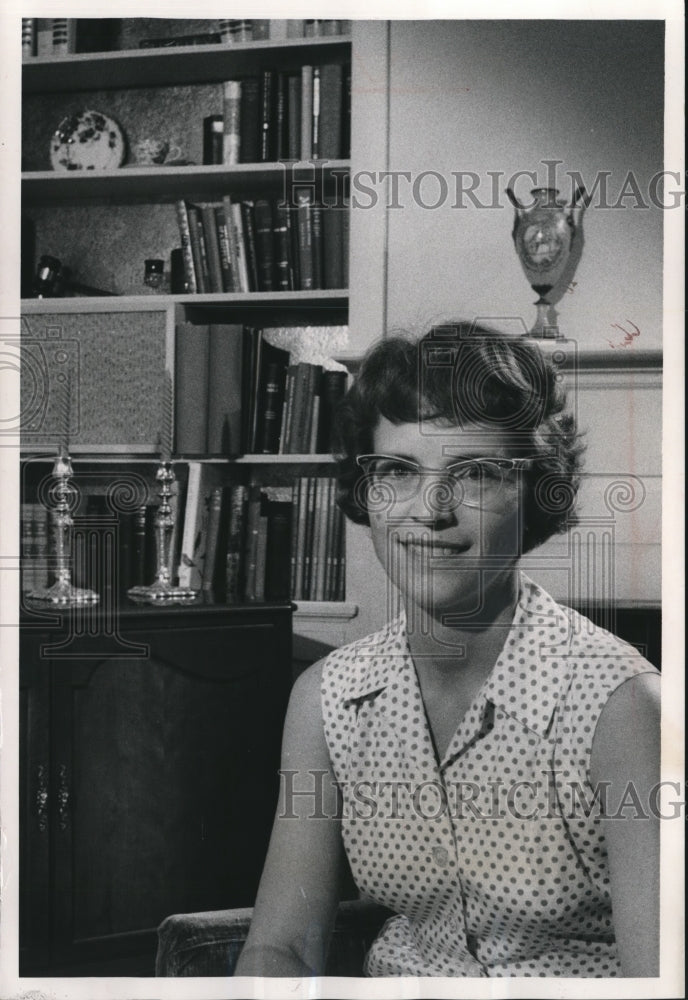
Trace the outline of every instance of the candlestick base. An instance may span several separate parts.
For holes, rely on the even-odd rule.
[[[63,606],[73,606],[94,605],[99,603],[100,598],[97,593],[89,589],[76,587],[67,580],[59,580],[49,587],[31,591],[26,596],[31,601]]]
[[[130,588],[127,592],[128,598],[137,603],[144,603],[159,606],[165,606],[175,604],[188,604],[196,602],[199,598],[200,592],[187,588],[172,585],[164,581],[156,580],[153,584],[146,586],[137,586]]]

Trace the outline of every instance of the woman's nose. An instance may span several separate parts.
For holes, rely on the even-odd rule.
[[[424,473],[417,492],[414,498],[412,515],[415,519],[434,524],[445,524],[454,523],[457,519],[457,512],[460,504],[455,491],[447,475],[442,473]]]

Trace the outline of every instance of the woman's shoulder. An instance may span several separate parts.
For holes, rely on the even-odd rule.
[[[334,697],[338,700],[354,697],[363,693],[367,683],[371,681],[371,672],[377,676],[381,664],[389,663],[391,657],[407,650],[406,632],[404,616],[401,615],[376,631],[333,650],[310,669],[314,671],[314,677],[318,678],[324,697]]]

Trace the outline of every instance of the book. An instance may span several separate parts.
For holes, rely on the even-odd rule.
[[[246,527],[244,541],[244,564],[245,568],[244,597],[247,601],[255,601],[257,590],[257,567],[262,496],[259,486],[249,486],[246,507]]]
[[[289,37],[288,33],[289,21],[286,19],[271,19],[269,21],[269,38],[272,40],[285,40]]]
[[[346,391],[347,373],[343,371],[323,371],[321,383],[320,404],[316,453],[323,454],[332,452],[335,446],[334,433],[334,421],[337,408]]]
[[[289,449],[292,421],[294,393],[295,387],[295,378],[297,369],[296,365],[290,364],[287,368],[286,373],[279,444],[278,454],[289,454]]]
[[[223,162],[227,165],[234,165],[240,163],[241,127],[241,95],[242,85],[239,80],[228,80],[223,83]]]
[[[270,202],[266,199],[260,198],[254,202],[254,215],[257,265],[258,269],[258,287],[260,291],[270,291],[274,289],[273,278],[274,257],[273,246],[273,220]]]
[[[321,81],[320,72],[320,67],[314,66],[312,70],[312,115],[311,138],[311,155],[313,159],[318,159],[321,157],[320,146],[320,85]]]
[[[233,240],[237,255],[237,266],[239,290],[245,292],[252,290],[250,287],[246,251],[246,242],[241,204],[232,201],[231,209]]]
[[[302,600],[312,600],[312,592],[311,588],[312,574],[314,527],[315,513],[316,487],[317,481],[315,477],[308,477],[308,481],[306,497],[306,512],[304,536],[303,562],[302,595]]]
[[[260,79],[257,75],[242,78],[240,109],[240,143],[239,150],[241,163],[254,163],[259,161],[261,124],[260,115]]]
[[[305,64],[301,69],[301,94],[300,109],[301,113],[300,142],[300,159],[305,161],[311,159],[312,155],[313,99],[313,67]]]
[[[151,581],[146,579],[146,543],[147,509],[145,504],[135,509],[130,525],[130,537],[131,553],[128,577],[128,587],[148,585]]]
[[[207,293],[210,289],[209,269],[200,211],[197,206],[187,203],[187,214],[197,290],[200,293]]]
[[[322,600],[325,554],[327,514],[326,503],[326,480],[318,477],[315,481],[315,489],[310,567],[309,600]]]
[[[289,222],[289,211],[288,206],[277,201],[273,206],[272,216],[273,228],[274,283],[276,290],[281,291],[287,291],[294,288],[293,281],[293,269],[291,265],[291,244]]]
[[[36,38],[36,18],[22,18],[21,29],[21,35],[22,57],[24,59],[35,56]]]
[[[22,593],[35,589],[34,576],[34,569],[35,561],[33,507],[33,503],[21,503],[20,508],[20,529],[21,559],[20,584]]]
[[[53,40],[52,19],[48,18],[36,18],[36,46],[35,50],[37,56],[52,56],[53,52]]]
[[[201,590],[207,593],[214,593],[216,577],[216,564],[218,556],[218,544],[222,509],[223,491],[219,486],[210,491],[208,505],[207,536],[205,558],[202,574]]]
[[[255,586],[251,599],[258,601],[265,601],[265,592],[267,557],[268,535],[268,500],[265,492],[261,491],[257,534],[256,551]]]
[[[262,346],[260,379],[258,387],[257,411],[258,415],[258,427],[256,439],[256,452],[266,454],[274,454],[278,453],[286,375],[290,354],[262,340]]]
[[[223,292],[223,277],[215,211],[215,205],[205,204],[199,207],[201,215],[205,245],[207,254],[209,278],[210,285],[208,290],[215,293]]]
[[[207,514],[206,497],[202,488],[203,464],[192,460],[188,465],[188,473],[186,499],[178,575],[180,586],[197,590],[201,589],[207,537]]]
[[[76,51],[76,30],[77,22],[75,18],[61,18],[52,18],[52,52],[53,56],[58,56],[72,54]]]
[[[312,254],[313,288],[318,289],[323,288],[323,204],[314,200],[311,210],[311,240]]]
[[[278,72],[275,79],[273,151],[272,159],[279,161],[286,160],[288,156],[288,136],[287,132],[288,122],[287,93],[287,73]]]
[[[242,452],[247,453],[254,453],[256,448],[258,420],[258,397],[260,381],[260,371],[262,348],[262,332],[258,328],[244,327],[243,337],[242,370]]]
[[[242,568],[244,549],[245,512],[247,500],[247,487],[241,483],[230,487],[229,511],[226,554],[225,559],[225,598],[228,603],[237,603],[242,599],[243,593]]]
[[[291,500],[269,499],[268,503],[267,520],[267,542],[264,597],[269,600],[285,600],[289,598],[291,585],[291,540],[293,509]]]
[[[302,187],[295,190],[297,209],[299,286],[301,290],[312,290],[314,286],[313,240],[312,225],[312,218],[314,197],[311,189]]]
[[[321,600],[334,600],[334,572],[336,541],[336,525],[338,510],[336,503],[336,480],[332,477],[328,477],[327,484],[327,514],[326,537],[324,577]]]
[[[305,19],[287,19],[287,38],[299,38],[304,37],[305,25]]]
[[[259,158],[261,162],[267,162],[274,159],[275,140],[274,133],[274,103],[275,73],[271,70],[263,70],[261,78],[260,109],[260,141]]]
[[[322,213],[322,287],[328,289],[337,289],[344,288],[344,270],[343,257],[344,235],[344,221],[345,211],[342,203],[325,206]]]
[[[240,208],[242,220],[247,277],[247,290],[256,292],[259,288],[258,277],[258,270],[254,214],[254,203],[244,199],[240,204]]]
[[[299,160],[301,152],[301,75],[290,74],[287,79],[287,135],[288,139],[287,146],[287,155],[290,160]]]
[[[242,419],[242,382],[243,326],[234,324],[210,324],[209,329],[208,369],[207,453],[212,455],[235,456],[241,453],[242,445],[241,433]]]
[[[215,207],[214,211],[222,281],[222,291],[227,292],[236,291],[235,282],[236,277],[232,261],[229,232],[224,205],[220,204]]]
[[[352,98],[351,89],[352,83],[351,64],[347,64],[344,69],[342,97],[343,104],[342,117],[341,150],[341,158],[349,158],[351,154],[351,116]]]
[[[178,199],[175,203],[175,208],[180,238],[184,268],[185,282],[190,293],[194,293],[198,290],[192,249],[187,205],[183,199]]]
[[[319,155],[322,159],[333,160],[339,159],[342,155],[343,109],[344,96],[343,87],[343,68],[341,64],[326,64],[320,67],[320,105],[319,128]]]
[[[209,326],[190,323],[177,324],[175,335],[175,451],[180,454],[197,454],[206,452],[207,442],[206,426],[207,422],[208,394]]]

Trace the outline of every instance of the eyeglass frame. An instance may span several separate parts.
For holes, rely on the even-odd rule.
[[[356,456],[355,462],[366,476],[375,476],[375,473],[365,468],[364,461],[372,459],[387,459],[391,461],[404,463],[416,470],[421,480],[424,474],[437,475],[455,479],[458,484],[460,479],[454,476],[453,471],[457,466],[466,466],[487,463],[497,466],[502,471],[527,471],[541,456],[533,456],[518,458],[513,458],[478,456],[459,460],[439,469],[423,466],[413,460],[404,458],[400,456],[380,453],[369,453]],[[465,496],[460,499],[459,504],[479,509],[481,505],[467,500]],[[405,499],[399,502],[406,502],[417,494],[417,489]],[[503,475],[499,489],[500,493],[504,483]]]

